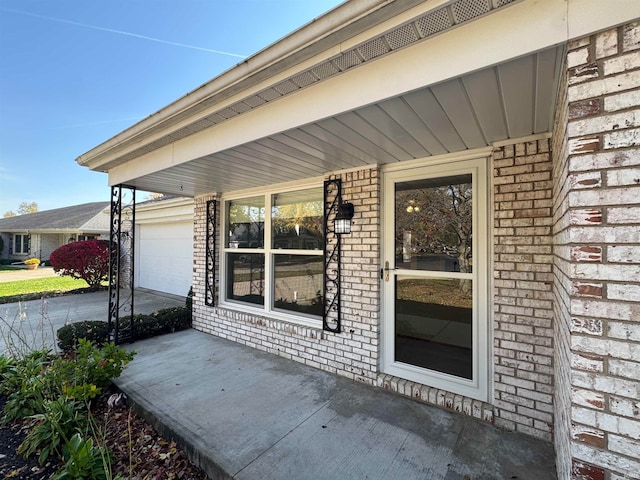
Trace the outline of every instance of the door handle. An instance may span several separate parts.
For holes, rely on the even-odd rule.
[[[389,263],[389,261],[385,261],[384,268],[381,268],[380,273],[381,277],[380,278],[385,280],[385,282],[388,282],[390,277],[389,276],[389,271],[391,270],[395,270],[395,268],[390,268]]]

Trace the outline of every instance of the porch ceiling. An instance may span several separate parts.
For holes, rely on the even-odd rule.
[[[128,183],[142,190],[192,196],[214,192],[226,192],[319,176],[335,170],[374,164],[385,164],[484,147],[497,142],[548,132],[552,127],[558,81],[563,57],[563,47],[559,46],[414,91],[237,146],[139,177]]]

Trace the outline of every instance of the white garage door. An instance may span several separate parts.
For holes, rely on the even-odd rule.
[[[154,290],[183,296],[187,295],[192,282],[193,258],[193,222],[176,222],[174,223],[150,224],[141,224],[137,232],[136,269],[137,286]]]

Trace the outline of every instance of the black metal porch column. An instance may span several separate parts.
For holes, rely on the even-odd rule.
[[[338,206],[342,203],[341,190],[341,179],[337,178],[324,181],[324,236],[325,240],[324,253],[324,273],[323,286],[324,298],[323,329],[335,333],[341,333],[341,312],[340,305],[341,287],[340,283],[341,255],[341,242],[340,235],[336,234],[333,228],[333,222],[338,210]]]
[[[135,338],[133,325],[134,303],[135,235],[135,187],[124,185],[112,186],[111,193],[110,228],[109,300],[108,325],[110,340],[117,344],[127,342],[133,342]]]

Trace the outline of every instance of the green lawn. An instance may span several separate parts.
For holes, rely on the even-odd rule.
[[[10,282],[0,282],[0,302],[8,299],[5,297],[14,297],[22,295],[26,295],[52,293],[64,292],[88,287],[88,284],[83,280],[74,279],[70,277],[50,277],[39,279],[14,281]]]

